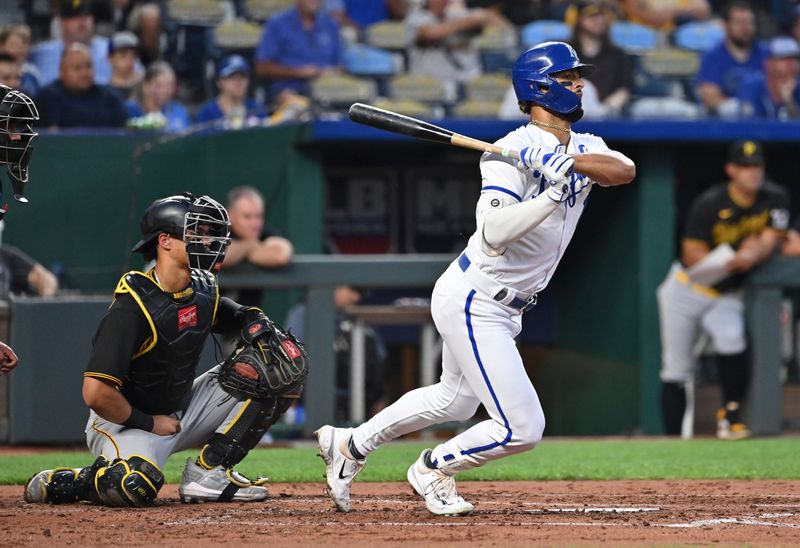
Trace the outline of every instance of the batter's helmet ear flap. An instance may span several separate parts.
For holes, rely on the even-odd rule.
[[[578,69],[581,76],[590,74],[595,66],[581,63],[574,49],[568,44],[561,42],[545,42],[529,49],[520,56],[515,63],[512,73],[512,82],[518,101],[529,101],[563,117],[568,117],[581,109],[581,97],[561,85],[551,76],[560,72]]]

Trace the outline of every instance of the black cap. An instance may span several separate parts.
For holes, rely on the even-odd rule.
[[[88,15],[89,13],[90,4],[89,0],[60,0],[59,5],[59,15],[62,19],[80,16]]]
[[[752,140],[740,140],[733,143],[729,149],[728,158],[728,162],[740,165],[764,165],[764,160],[763,151],[760,143]]]

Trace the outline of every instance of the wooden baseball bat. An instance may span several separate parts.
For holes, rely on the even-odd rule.
[[[407,116],[360,103],[354,103],[349,110],[349,118],[354,122],[392,132],[435,142],[453,145],[496,154],[519,161],[519,151],[505,148],[456,133],[429,123]]]

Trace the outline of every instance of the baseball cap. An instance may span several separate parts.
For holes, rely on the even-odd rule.
[[[590,16],[599,13],[610,13],[612,10],[606,0],[582,0],[577,3],[580,16]]]
[[[139,41],[136,35],[129,31],[122,31],[114,34],[109,41],[109,54],[110,54],[123,49],[137,49],[139,46]]]
[[[90,3],[89,0],[61,0],[59,3],[59,16],[63,19],[87,15],[89,14]]]
[[[752,140],[740,140],[733,143],[729,149],[728,162],[740,165],[764,165],[763,151],[760,143]]]
[[[246,59],[240,55],[230,55],[222,60],[218,66],[217,75],[218,78],[226,78],[238,72],[248,76],[250,75],[250,66]]]
[[[768,47],[771,57],[776,58],[793,58],[800,57],[800,46],[792,37],[786,36],[779,36],[769,40]]]

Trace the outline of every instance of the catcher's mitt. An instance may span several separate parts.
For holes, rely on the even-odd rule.
[[[225,390],[238,396],[259,399],[271,397],[299,398],[308,372],[308,357],[302,345],[292,334],[285,331],[262,313],[258,313],[251,321],[245,323],[240,343],[234,352],[223,362],[218,378],[219,383]]]

